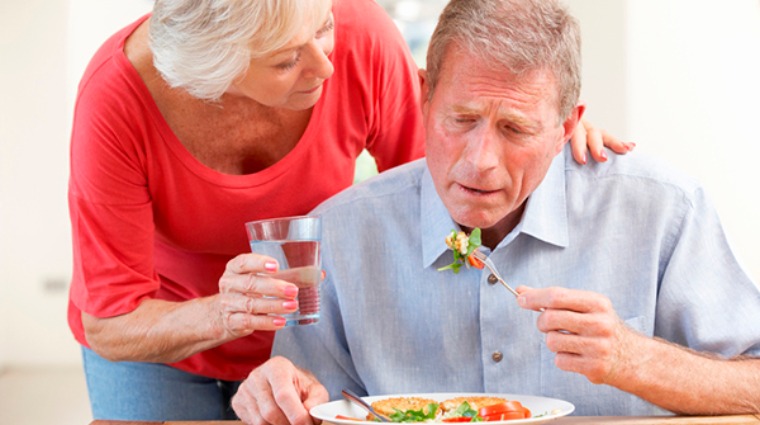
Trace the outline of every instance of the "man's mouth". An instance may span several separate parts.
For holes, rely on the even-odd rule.
[[[493,190],[488,190],[474,187],[465,185],[463,184],[459,184],[459,185],[465,192],[470,193],[476,195],[486,195],[496,192]]]

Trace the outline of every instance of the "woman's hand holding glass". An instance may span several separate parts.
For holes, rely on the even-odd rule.
[[[228,262],[224,273],[219,282],[219,316],[226,335],[224,339],[234,339],[248,335],[257,330],[274,330],[282,328],[286,324],[286,319],[277,315],[292,313],[298,309],[298,287],[294,284],[267,276],[278,271],[279,267],[277,261],[269,257],[252,253],[240,254]]]

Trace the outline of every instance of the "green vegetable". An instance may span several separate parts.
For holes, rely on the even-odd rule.
[[[472,418],[470,422],[478,422],[482,420],[478,414],[478,412],[471,407],[467,401],[465,401],[456,409],[452,417],[467,417]]]
[[[459,250],[456,242],[459,231],[453,230],[447,238],[448,240],[449,238],[454,242],[449,247],[453,252],[453,262],[436,270],[443,271],[450,269],[455,273],[458,273],[463,264],[467,267],[470,266],[466,259],[481,245],[481,230],[478,228],[474,228],[468,238],[466,255],[463,255]]]
[[[423,422],[427,420],[434,420],[438,409],[438,403],[430,403],[427,407],[427,413],[424,412],[425,408],[418,410],[410,410],[402,411],[395,408],[395,412],[390,415],[390,419],[394,422]]]

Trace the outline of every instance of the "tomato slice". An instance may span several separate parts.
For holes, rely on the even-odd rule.
[[[460,422],[469,422],[473,419],[471,417],[467,417],[461,416],[463,417],[458,417],[446,418],[442,419],[442,422],[449,422],[453,423]]]
[[[480,259],[471,254],[467,258],[468,261],[471,266],[474,267],[478,269],[483,269],[485,265],[484,264]]]
[[[502,412],[495,414],[483,417],[483,421],[500,421],[516,419],[521,419],[526,418],[523,411],[513,411],[509,412]]]
[[[346,420],[358,422],[363,421],[368,421],[365,419],[361,419],[343,415],[339,414],[335,416],[335,419],[344,420]]]
[[[485,421],[493,421],[529,418],[532,416],[530,410],[521,405],[521,403],[517,401],[508,401],[506,402],[483,407],[478,410],[478,415],[482,417]]]

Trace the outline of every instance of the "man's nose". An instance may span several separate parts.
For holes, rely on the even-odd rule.
[[[466,160],[472,165],[475,170],[484,171],[497,167],[500,162],[501,148],[501,144],[497,134],[492,128],[484,128],[472,135],[473,137],[468,142],[465,150]]]

